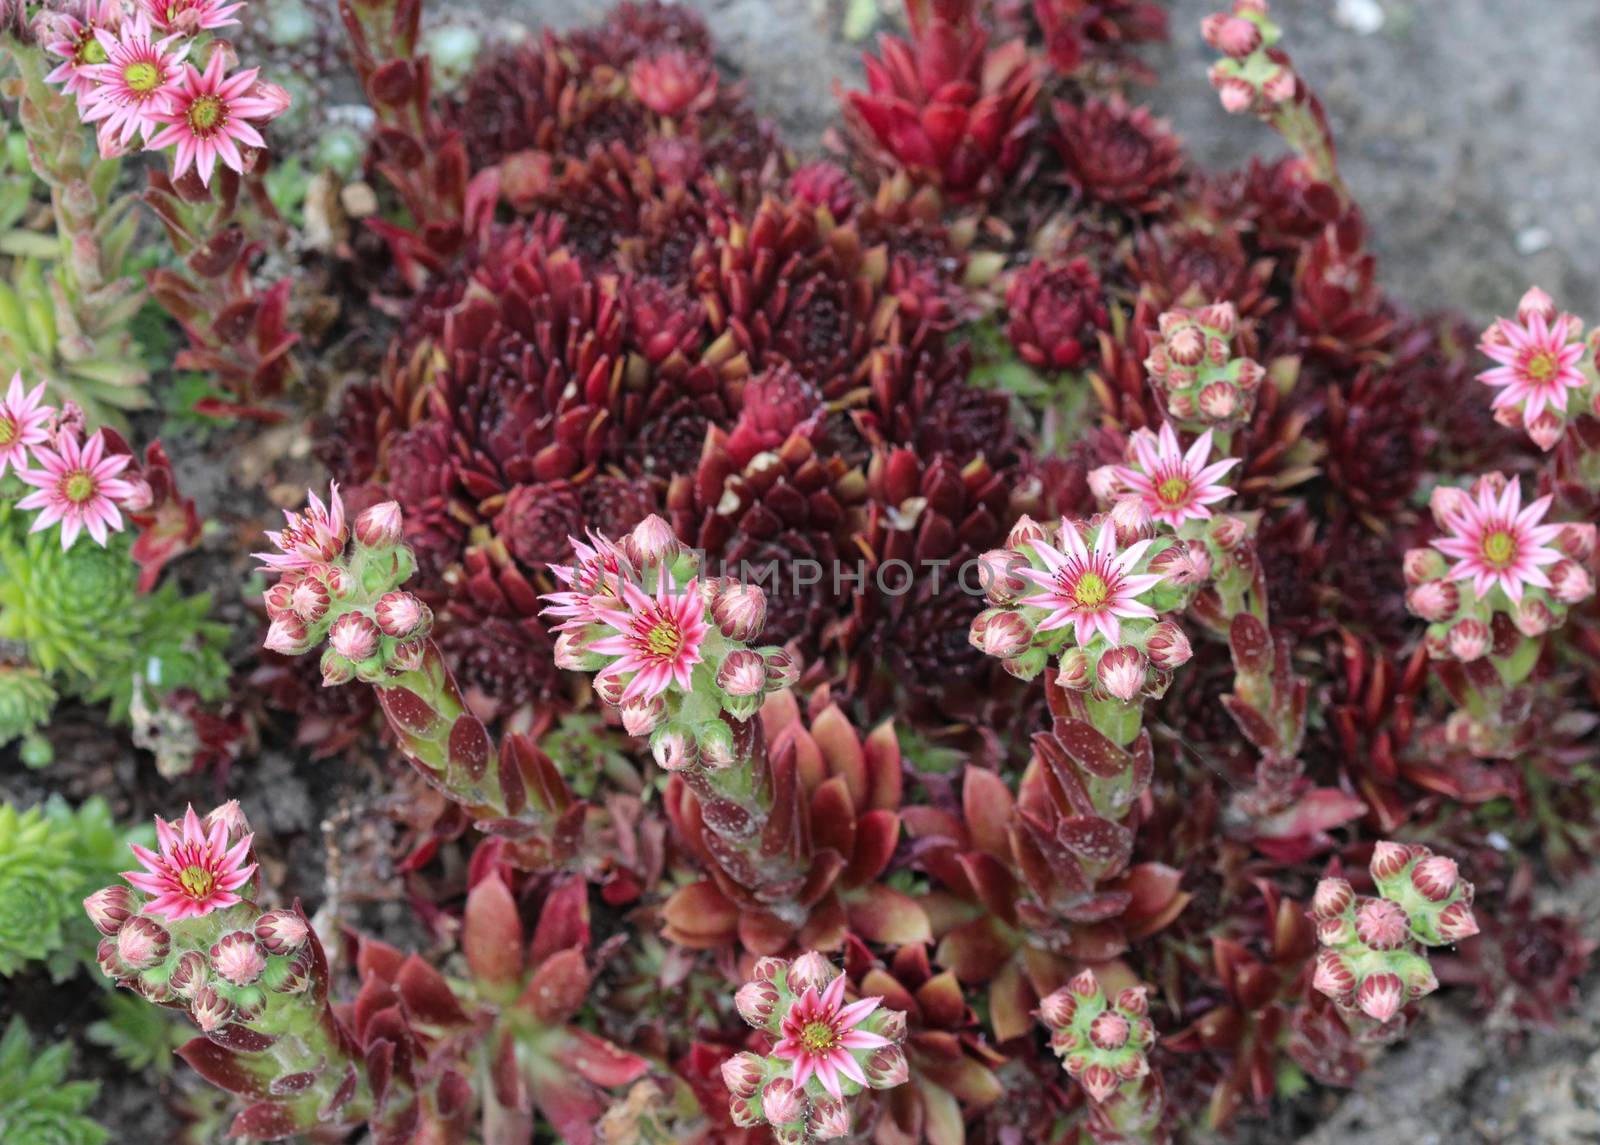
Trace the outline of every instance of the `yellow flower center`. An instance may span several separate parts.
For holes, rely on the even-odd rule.
[[[76,504],[87,502],[95,495],[96,487],[94,479],[86,472],[81,470],[70,473],[61,484],[62,493],[68,500]]]
[[[19,435],[17,423],[10,416],[0,416],[0,448],[8,447],[16,441]]]
[[[154,91],[161,83],[161,71],[150,61],[137,61],[128,65],[124,70],[124,78],[129,90],[139,94],[147,94]]]
[[[80,65],[99,65],[107,62],[107,56],[103,47],[93,34],[92,30],[84,32],[84,38],[78,46],[76,55],[77,61]]]
[[[216,877],[209,869],[192,865],[183,870],[178,877],[178,881],[187,893],[197,899],[204,899],[212,893],[216,886]]]
[[[676,658],[683,644],[682,634],[676,622],[668,619],[660,619],[651,628],[645,637],[644,643],[647,651],[653,656],[668,660]]]
[[[1104,578],[1093,572],[1084,572],[1079,578],[1072,592],[1073,598],[1080,607],[1088,609],[1097,608],[1105,603],[1110,594],[1110,587]]]
[[[1531,356],[1526,363],[1525,372],[1531,380],[1542,384],[1551,381],[1557,372],[1557,361],[1556,356],[1548,352],[1542,351]]]
[[[193,131],[197,134],[205,134],[213,131],[226,122],[227,108],[222,100],[213,95],[203,95],[196,99],[191,105],[187,113],[187,119]]]
[[[1486,561],[1497,566],[1509,565],[1516,553],[1516,544],[1510,533],[1504,530],[1498,530],[1487,535],[1482,542],[1482,552]]]
[[[1184,476],[1174,475],[1166,478],[1158,483],[1155,488],[1158,497],[1163,504],[1175,506],[1181,504],[1189,492],[1190,483]]]
[[[806,1024],[801,1032],[800,1039],[808,1050],[815,1053],[823,1053],[833,1049],[839,1040],[837,1031],[829,1022],[813,1021]]]

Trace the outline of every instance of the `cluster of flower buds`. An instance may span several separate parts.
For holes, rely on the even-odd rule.
[[[1379,842],[1369,866],[1379,897],[1357,895],[1349,882],[1341,878],[1323,879],[1316,887],[1310,913],[1323,949],[1317,954],[1312,985],[1349,1013],[1360,1012],[1379,1024],[1389,1022],[1405,1006],[1438,988],[1423,947],[1453,944],[1479,932],[1472,910],[1473,886],[1460,878],[1456,862],[1419,845]]]
[[[76,98],[80,120],[96,126],[100,153],[109,159],[139,144],[146,150],[174,150],[174,178],[193,169],[208,186],[218,161],[243,174],[248,149],[266,147],[258,128],[287,111],[291,98],[281,86],[259,80],[259,68],[227,73],[237,63],[230,45],[209,41],[212,30],[238,24],[239,0],[138,0],[87,0],[77,9],[45,15],[41,38],[49,53],[61,61],[45,79]],[[195,65],[208,46],[209,54],[203,68]]]
[[[1272,50],[1281,37],[1281,29],[1270,19],[1266,0],[1235,0],[1230,11],[1215,13],[1202,21],[1202,32],[1208,45],[1224,56],[1210,68],[1209,77],[1225,109],[1232,114],[1251,111],[1266,118],[1295,97],[1298,84],[1297,76],[1285,57]]]
[[[1584,342],[1582,321],[1570,313],[1558,313],[1550,296],[1535,286],[1520,299],[1515,320],[1499,318],[1482,333],[1478,349],[1497,364],[1478,375],[1478,380],[1498,390],[1491,404],[1497,421],[1510,428],[1522,428],[1542,450],[1551,451],[1564,437],[1569,422],[1581,414],[1600,414],[1600,382],[1596,381],[1593,340]]]
[[[1590,523],[1544,524],[1552,499],[1546,495],[1523,507],[1519,483],[1497,472],[1478,477],[1468,490],[1445,486],[1436,487],[1430,500],[1434,519],[1444,535],[1432,541],[1432,548],[1409,550],[1404,560],[1408,610],[1428,622],[1427,645],[1433,658],[1471,662],[1486,656],[1503,657],[1515,652],[1516,633],[1533,639],[1564,624],[1569,608],[1593,595],[1596,586],[1588,567],[1596,545],[1596,527]]]
[[[268,572],[277,572],[280,578],[264,594],[271,625],[263,643],[269,650],[293,657],[327,644],[321,662],[324,684],[331,686],[357,679],[375,684],[420,667],[427,653],[432,610],[401,587],[415,571],[415,561],[410,549],[401,543],[403,522],[398,505],[390,501],[365,510],[350,527],[336,484],[326,505],[313,493],[304,512],[286,512],[286,528],[267,535],[279,552],[256,554]]]
[[[1012,528],[1005,548],[985,553],[981,560],[986,597],[992,606],[975,617],[968,637],[975,648],[1001,659],[1008,672],[1024,680],[1036,677],[1053,657],[1059,657],[1059,681],[1065,688],[1107,695],[1126,704],[1142,694],[1160,695],[1170,681],[1170,673],[1189,659],[1193,651],[1182,629],[1160,615],[1182,609],[1208,565],[1203,548],[1169,536],[1157,536],[1151,517],[1136,498],[1128,498],[1089,521],[1064,519],[1052,530],[1024,516]]]
[[[96,543],[105,546],[110,533],[122,531],[126,523],[121,510],[137,512],[150,506],[153,492],[144,478],[124,473],[135,459],[101,431],[84,436],[83,413],[70,402],[60,409],[43,404],[44,382],[27,391],[18,372],[0,402],[0,479],[11,469],[32,490],[14,503],[19,510],[39,510],[30,531],[37,532],[58,524],[62,549],[69,549],[81,533],[87,532]]]
[[[235,1132],[274,1124],[300,1131],[360,1118],[367,1103],[356,1066],[341,1049],[327,1001],[328,971],[322,948],[300,909],[261,911],[250,899],[259,885],[248,824],[236,803],[227,803],[201,819],[191,807],[180,824],[156,819],[159,851],[131,847],[143,870],[123,873],[129,885],[114,885],[91,894],[83,903],[90,920],[103,936],[96,958],[106,976],[158,1004],[185,1009],[205,1038],[184,1046],[181,1054],[208,1078],[232,1090],[260,1098],[235,1124]]]
[[[1051,1045],[1069,1076],[1080,1083],[1103,1120],[1110,1120],[1122,1131],[1160,1123],[1162,1099],[1159,1084],[1153,1084],[1147,1054],[1157,1039],[1144,986],[1127,986],[1110,998],[1092,970],[1085,970],[1042,1000],[1036,1014],[1051,1032]]]
[[[776,646],[750,647],[765,625],[766,601],[763,589],[728,578],[702,578],[699,556],[678,541],[666,521],[651,515],[619,542],[592,535],[588,544],[574,541],[576,560],[572,566],[551,569],[565,588],[548,596],[545,614],[557,619],[556,663],[562,668],[596,672],[596,693],[618,709],[629,734],[649,737],[654,756],[663,767],[676,772],[699,765],[712,770],[731,767],[748,753],[739,730],[758,712],[764,695],[793,685],[800,666],[788,652]]]
[[[1169,417],[1183,425],[1233,429],[1249,421],[1266,370],[1252,358],[1235,353],[1234,340],[1240,323],[1232,303],[1220,302],[1196,309],[1173,308],[1161,314],[1157,329],[1149,332],[1151,348],[1144,364]]]
[[[820,953],[809,952],[792,961],[766,956],[754,965],[751,980],[739,989],[735,1004],[747,1023],[771,1036],[772,1044],[767,1053],[741,1052],[722,1064],[723,1077],[730,1094],[732,1119],[742,1128],[768,1123],[779,1145],[793,1145],[848,1136],[852,1128],[847,1100],[864,1089],[890,1090],[909,1080],[909,1066],[902,1047],[907,1030],[905,1013],[882,1008],[879,997],[845,1002],[847,978]]]

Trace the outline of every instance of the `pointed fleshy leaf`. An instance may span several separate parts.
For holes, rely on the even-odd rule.
[[[472,889],[468,896],[464,912],[461,945],[474,977],[480,981],[497,987],[509,987],[520,983],[523,971],[523,932],[514,898],[498,872],[493,872]]]
[[[851,929],[869,941],[884,945],[900,945],[933,941],[929,919],[916,901],[905,894],[880,883],[867,885],[851,893],[847,901]]]
[[[573,948],[551,956],[535,968],[527,987],[516,1003],[519,1008],[531,1014],[542,1024],[553,1025],[565,1022],[582,1006],[590,985],[591,977],[581,949]]]

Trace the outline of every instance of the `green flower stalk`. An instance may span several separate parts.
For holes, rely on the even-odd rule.
[[[1110,998],[1092,970],[1085,969],[1068,983],[1043,999],[1036,1014],[1051,1033],[1051,1045],[1069,1075],[1081,1085],[1089,1099],[1096,1140],[1162,1142],[1168,1138],[1162,1127],[1165,1099],[1160,1075],[1152,1072],[1146,1055],[1156,1041],[1145,986],[1127,986]]]
[[[191,807],[181,824],[155,820],[160,851],[134,846],[133,853],[145,870],[123,873],[129,885],[110,885],[83,900],[87,915],[104,936],[97,958],[105,975],[155,1003],[185,1010],[203,1035],[186,1043],[178,1053],[209,1082],[252,1100],[233,1122],[231,1135],[270,1139],[319,1130],[348,1130],[371,1120],[375,1129],[406,1118],[412,1099],[408,1071],[398,1065],[386,1084],[372,1085],[356,1035],[335,1015],[329,1001],[329,968],[320,942],[301,909],[264,911],[249,899],[258,886],[249,826],[237,804],[229,803],[200,820]]]
[[[1207,43],[1225,56],[1211,67],[1210,79],[1229,113],[1251,112],[1270,124],[1300,156],[1308,177],[1332,189],[1342,204],[1349,196],[1339,176],[1334,143],[1323,106],[1296,71],[1287,54],[1276,46],[1283,36],[1280,27],[1270,19],[1267,0],[1234,0],[1231,11],[1213,14],[1203,21],[1202,30]]]
[[[734,1122],[744,1128],[766,1123],[779,1145],[798,1145],[845,1137],[852,1131],[848,1100],[865,1089],[890,1090],[909,1080],[909,1066],[902,1046],[907,1029],[905,1012],[883,1009],[880,997],[845,1003],[847,978],[818,952],[809,952],[791,962],[771,957],[759,959],[735,998],[740,1014],[753,1027],[774,1039],[766,1053],[743,1052],[725,1061],[721,1070],[731,1098],[730,1109]]]
[[[147,373],[129,325],[145,301],[138,278],[125,270],[136,228],[132,196],[117,194],[122,160],[101,157],[80,122],[74,97],[52,89],[44,80],[50,68],[42,44],[7,38],[1,55],[15,71],[5,82],[4,94],[15,100],[34,173],[49,187],[58,248],[48,267],[34,259],[20,259],[11,283],[0,283],[0,376],[19,370],[47,380],[56,398],[76,401],[95,422],[120,419],[121,411],[147,407]]]
[[[759,714],[763,697],[795,682],[799,664],[781,647],[751,647],[765,623],[766,601],[762,589],[725,578],[704,578],[698,556],[683,546],[661,518],[650,516],[618,543],[599,536],[576,544],[576,564],[552,570],[566,588],[549,596],[546,614],[557,620],[556,662],[564,668],[596,672],[595,687],[602,700],[618,708],[626,731],[648,737],[656,763],[680,776],[698,801],[705,826],[747,866],[753,886],[798,888],[806,871],[789,849],[766,836],[778,790]],[[787,922],[804,921],[799,906],[781,898],[765,905]]]
[[[432,612],[402,587],[417,567],[411,550],[401,542],[404,524],[399,506],[389,501],[364,511],[350,528],[336,485],[327,504],[313,494],[305,511],[287,514],[287,527],[267,535],[279,552],[256,554],[279,579],[264,594],[271,623],[263,645],[284,655],[300,655],[326,644],[321,662],[325,687],[357,681],[373,686],[399,746],[420,774],[487,828],[527,836],[575,807],[554,765],[524,737],[508,736],[498,750],[481,720],[468,709],[436,643],[431,638]]]
[[[67,1082],[72,1048],[66,1041],[39,1050],[20,1018],[11,1021],[0,1041],[0,1145],[102,1145],[111,1138],[108,1131],[86,1115],[99,1086],[92,1082]]]
[[[1322,948],[1317,957],[1312,986],[1337,1003],[1348,1018],[1369,1019],[1376,1037],[1384,1035],[1402,1007],[1432,992],[1439,984],[1427,960],[1425,947],[1452,945],[1479,932],[1472,910],[1473,885],[1460,878],[1456,862],[1419,845],[1379,842],[1369,865],[1379,897],[1358,896],[1348,881],[1338,878],[1323,879],[1316,887],[1311,913]]]

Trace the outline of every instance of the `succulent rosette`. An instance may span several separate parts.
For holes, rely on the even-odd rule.
[[[766,1033],[769,1043],[765,1053],[745,1052],[731,1058],[721,1067],[736,1125],[770,1124],[777,1140],[784,1143],[834,1139],[849,1135],[851,1124],[848,1099],[867,1089],[890,1090],[906,1082],[909,1073],[902,1045],[907,1031],[904,1012],[884,1009],[876,996],[847,1001],[848,979],[819,953],[810,952],[792,961],[769,957],[758,960],[736,998],[740,1014],[752,1027]]]

